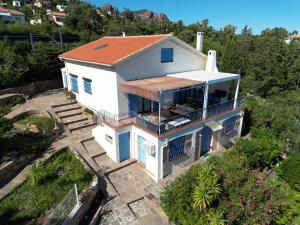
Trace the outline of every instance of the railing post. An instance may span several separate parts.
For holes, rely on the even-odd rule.
[[[161,114],[161,91],[159,91],[159,108],[158,123],[158,128],[159,130],[158,132],[160,135],[161,131],[160,133],[160,128]]]
[[[237,84],[235,94],[234,102],[233,109],[236,109],[237,107],[238,94],[240,85],[240,77],[237,81]]]
[[[205,83],[205,89],[204,96],[203,111],[203,116],[202,116],[204,120],[207,116],[207,112],[208,98],[208,93],[209,87],[208,83]]]

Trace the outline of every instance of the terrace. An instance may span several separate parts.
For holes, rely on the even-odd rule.
[[[114,126],[123,126],[132,123],[141,128],[159,135],[178,128],[184,127],[194,122],[203,120],[209,117],[213,117],[240,108],[243,102],[242,98],[238,98],[239,80],[239,76],[232,74],[216,73],[197,71],[194,73],[188,72],[184,73],[172,74],[167,76],[151,78],[140,80],[128,81],[121,84],[120,89],[128,99],[128,110],[122,114],[118,115],[113,115],[106,112],[100,112],[104,121]]]

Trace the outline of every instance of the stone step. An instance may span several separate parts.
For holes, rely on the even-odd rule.
[[[92,123],[91,121],[87,119],[88,120],[83,120],[78,122],[72,123],[67,124],[67,126],[69,130],[79,127],[92,124]]]
[[[160,206],[160,202],[158,198],[151,193],[144,197],[144,201],[145,205],[154,210],[161,218],[164,223],[168,224],[169,220],[167,216]]]
[[[74,122],[72,121],[76,122],[84,119],[85,120],[88,118],[83,115],[85,114],[79,114],[81,115],[76,115],[71,117],[67,117],[62,119],[62,122],[67,125],[67,124],[72,123]]]
[[[94,126],[97,124],[91,123],[87,123],[83,125],[73,126],[71,126],[73,127],[68,129],[73,133],[75,131],[77,131],[85,128],[89,128]],[[71,124],[69,125],[73,125],[75,124]]]
[[[58,108],[59,107],[73,105],[78,103],[75,101],[71,101],[73,102],[67,102],[56,104],[50,105],[54,108]]]
[[[82,109],[75,109],[75,110],[63,112],[57,113],[58,116],[62,119],[68,117],[70,117],[82,114],[83,116],[83,112]]]
[[[76,116],[64,118],[63,123],[66,125],[68,125],[81,122],[86,121],[89,119],[85,117],[82,116],[82,115],[78,115]]]
[[[55,110],[56,113],[59,113],[71,111],[83,108],[80,106],[76,106],[74,107],[73,107],[69,108],[71,107],[63,109]]]

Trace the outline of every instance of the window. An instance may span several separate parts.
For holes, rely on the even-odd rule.
[[[79,93],[78,86],[78,82],[77,81],[78,77],[75,75],[70,75],[71,77],[71,90],[77,93]]]
[[[105,138],[107,142],[108,141],[110,143],[114,142],[113,141],[113,140],[112,136],[111,136],[107,134],[105,134]]]
[[[236,123],[236,117],[233,117],[224,122],[223,126],[224,125],[223,133],[225,134],[225,135],[233,133],[235,131]]]
[[[161,63],[173,62],[173,48],[162,48],[161,51]]]
[[[84,78],[83,77],[84,88],[85,92],[91,94],[92,94],[92,87],[91,89],[92,80]]]

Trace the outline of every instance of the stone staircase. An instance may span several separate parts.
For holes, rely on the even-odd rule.
[[[93,122],[92,116],[85,114],[83,108],[77,102],[73,101],[74,102],[68,102],[60,104],[52,105],[52,108],[57,115],[72,134],[73,132],[77,131],[81,131],[85,128],[90,128],[95,126],[97,124]]]

